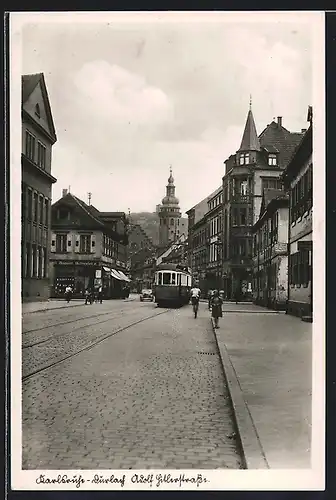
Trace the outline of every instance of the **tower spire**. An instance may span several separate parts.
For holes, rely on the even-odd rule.
[[[256,129],[253,115],[251,107],[252,105],[252,98],[250,94],[250,105],[247,117],[244,131],[240,147],[238,151],[260,151],[260,144]]]

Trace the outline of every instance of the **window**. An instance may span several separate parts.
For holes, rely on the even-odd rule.
[[[232,211],[232,224],[233,226],[237,226],[238,224],[238,213],[237,208],[233,208]]]
[[[40,277],[40,247],[38,247],[36,253],[36,277]]]
[[[26,216],[26,201],[27,193],[25,185],[22,182],[21,195],[21,217],[23,220]]]
[[[290,195],[290,217],[291,223],[296,221],[300,217],[302,217],[305,212],[309,211],[312,207],[312,164],[310,164],[308,169],[291,190]]]
[[[271,178],[263,178],[262,181],[262,189],[282,189],[282,181],[278,178],[274,177]]]
[[[56,252],[58,253],[62,253],[67,251],[67,235],[65,234],[57,234],[56,237]]]
[[[240,192],[241,196],[246,196],[247,194],[247,181],[242,181],[240,187]]]
[[[31,262],[31,276],[34,277],[36,276],[36,245],[32,245]]]
[[[26,139],[25,150],[25,154],[30,160],[34,161],[35,157],[35,137],[28,131],[26,131]]]
[[[38,214],[38,197],[37,193],[34,193],[34,216],[33,220],[36,222],[37,222]]]
[[[269,154],[268,159],[268,165],[272,166],[276,166],[277,164],[277,156],[274,154]]]
[[[241,226],[245,226],[247,222],[247,209],[245,208],[241,208],[240,211],[240,224]]]
[[[308,286],[309,281],[311,281],[311,268],[309,254],[309,250],[304,250],[290,255],[290,284],[299,286],[303,285],[304,286]]]
[[[47,168],[46,167],[46,148],[42,143],[38,142],[37,159],[37,165],[43,169]]]
[[[48,226],[49,216],[49,201],[50,200],[46,199],[44,201],[45,208],[44,213],[44,225],[47,226]]]
[[[163,272],[163,285],[170,285],[171,281],[171,273],[169,273],[165,272],[164,274]]]
[[[90,253],[91,251],[91,235],[80,235],[80,252],[83,253]]]
[[[40,196],[39,199],[39,223],[42,224],[43,224],[43,215],[44,201],[42,196]]]
[[[240,165],[247,164],[249,163],[249,153],[243,153],[245,154],[241,154],[239,160]]]
[[[176,273],[171,273],[171,283],[172,285],[176,285]]]
[[[46,258],[45,254],[45,250],[42,246],[41,251],[41,277],[44,278],[45,276],[45,258]]]
[[[40,108],[38,102],[35,107],[35,114],[39,119],[40,117]]]

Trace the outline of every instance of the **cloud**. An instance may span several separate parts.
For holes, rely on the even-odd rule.
[[[290,130],[299,130],[305,126],[306,110],[311,98],[311,66],[307,28],[296,23],[294,36],[292,26],[281,23],[266,24],[186,23],[107,25],[82,25],[75,23],[59,26],[35,26],[25,31],[23,47],[23,73],[44,70],[59,142],[53,148],[53,172],[59,181],[53,188],[55,200],[61,195],[61,189],[70,185],[74,192],[85,199],[87,191],[91,191],[97,208],[108,210],[153,210],[164,195],[169,171],[169,163],[173,165],[177,196],[180,200],[182,210],[186,210],[206,196],[220,184],[224,171],[223,161],[239,147],[246,119],[250,92],[253,99],[253,112],[259,134],[275,116],[283,116],[283,124]]]
[[[105,120],[116,121],[120,124],[133,123],[140,125],[150,124],[152,126],[171,119],[173,111],[172,106],[166,94],[160,89],[148,84],[144,78],[139,75],[132,73],[117,65],[112,65],[105,61],[94,61],[85,64],[73,77],[74,85],[78,93],[75,99],[86,106],[86,111]]]

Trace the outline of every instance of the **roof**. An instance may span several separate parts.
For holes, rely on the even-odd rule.
[[[312,125],[310,125],[308,129],[303,136],[301,140],[293,151],[290,159],[282,176],[284,183],[288,186],[291,180],[291,179],[295,178],[298,172],[303,164],[309,157],[312,153]]]
[[[53,139],[55,143],[57,139],[56,132],[53,120],[49,98],[45,81],[44,74],[42,73],[38,73],[34,74],[22,75],[21,80],[21,92],[22,106],[26,102],[33,91],[40,82],[46,111],[51,132],[52,139]]]
[[[87,204],[82,200],[77,197],[71,193],[68,193],[55,202],[52,206],[54,208],[65,203],[63,202],[77,205],[96,226],[105,226],[104,219],[107,214],[111,214],[121,216],[125,214],[122,212],[99,212],[96,207]]]
[[[251,109],[249,109],[246,122],[244,131],[240,147],[238,151],[260,151],[260,144],[255,125],[253,114]]]
[[[253,232],[259,228],[264,220],[267,218],[267,215],[270,215],[278,206],[283,204],[287,206],[289,198],[287,193],[280,189],[275,189],[265,188],[263,191],[263,195],[260,212],[259,218],[253,227]]]
[[[260,143],[261,147],[268,151],[272,148],[274,148],[280,153],[279,160],[279,167],[284,168],[286,167],[289,161],[294,150],[301,140],[303,136],[303,133],[291,132],[281,125],[273,121],[267,126],[259,136]]]

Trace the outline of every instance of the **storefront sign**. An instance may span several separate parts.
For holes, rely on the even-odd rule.
[[[97,266],[101,265],[97,262],[91,261],[69,261],[65,260],[67,261],[54,261],[56,265],[60,265],[79,266]]]
[[[283,243],[276,243],[274,247],[275,254],[276,253],[286,253],[287,251],[287,243],[281,242]]]

